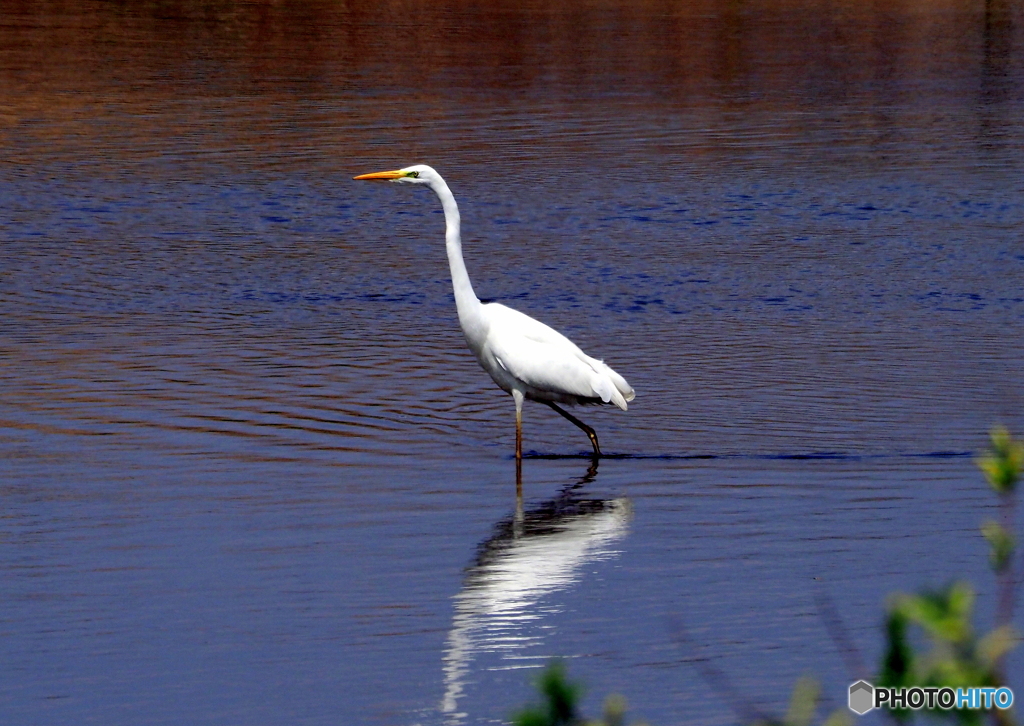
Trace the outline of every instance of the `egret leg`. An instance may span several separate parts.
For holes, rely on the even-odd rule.
[[[591,427],[581,421],[577,418],[560,407],[553,402],[545,401],[548,406],[581,429],[586,433],[592,443],[594,456],[596,457],[601,455],[596,431]]]
[[[514,390],[512,393],[516,407],[516,447],[515,456],[517,464],[517,473],[521,465],[522,453],[522,408],[524,397],[523,392]]]
[[[525,515],[524,513],[522,487],[521,466],[521,460],[517,460],[516,465],[516,506],[513,521],[513,536],[518,539],[523,536],[524,532]]]

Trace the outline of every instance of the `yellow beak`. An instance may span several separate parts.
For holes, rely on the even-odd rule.
[[[394,171],[387,171],[364,174],[354,177],[354,180],[373,180],[377,179],[384,180],[393,180],[405,177],[407,175],[399,170]]]

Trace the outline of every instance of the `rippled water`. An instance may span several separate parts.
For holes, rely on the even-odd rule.
[[[831,601],[870,664],[879,658],[881,609],[887,593],[969,576],[979,589],[982,626],[991,613],[991,583],[978,526],[993,504],[971,459],[995,421],[1024,432],[1024,185],[1024,16],[1012,3],[912,3],[885,9],[799,2],[574,4],[82,3],[6,5],[0,25],[0,307],[0,600],[0,702],[9,724],[484,723],[502,720],[532,697],[531,670],[559,655],[588,687],[587,711],[616,690],[650,723],[733,724],[733,708],[687,661],[706,656],[756,705],[781,711],[798,676],[815,672],[836,706],[852,675],[826,629],[821,603]],[[465,350],[451,298],[439,204],[428,191],[351,182],[353,174],[429,162],[445,175],[462,208],[467,263],[477,291],[551,323],[625,375],[638,392],[628,411],[583,409],[609,456],[592,468],[584,435],[547,409],[526,405],[522,503],[515,502],[514,408]]]

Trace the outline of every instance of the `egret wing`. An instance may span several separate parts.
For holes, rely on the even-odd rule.
[[[513,376],[527,385],[539,391],[583,398],[595,398],[607,403],[611,402],[626,410],[626,401],[633,399],[633,391],[624,380],[602,362],[589,357],[566,337],[548,326],[510,308],[492,303],[488,307],[489,327],[487,343],[499,364]]]
[[[536,342],[568,347],[583,355],[583,351],[565,336],[549,326],[521,312],[498,303],[491,303],[484,306],[484,310],[490,331],[505,334],[514,334]]]

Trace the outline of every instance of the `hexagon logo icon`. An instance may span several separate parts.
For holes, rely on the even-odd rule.
[[[853,684],[849,688],[849,700],[848,705],[851,711],[860,715],[864,715],[873,708],[873,694],[874,690],[873,686],[865,681],[861,680]]]

